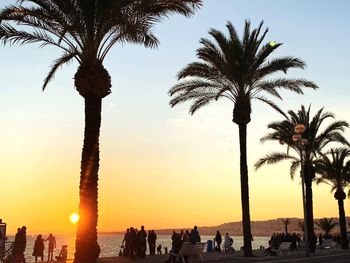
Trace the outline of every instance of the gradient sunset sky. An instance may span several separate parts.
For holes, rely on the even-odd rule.
[[[170,109],[167,92],[176,82],[176,74],[188,63],[195,60],[195,53],[201,37],[209,38],[208,31],[211,27],[226,32],[225,23],[230,20],[241,36],[245,19],[250,19],[255,28],[262,19],[270,29],[265,41],[275,41],[284,43],[274,55],[300,57],[307,63],[307,69],[288,72],[288,77],[302,77],[316,82],[321,88],[317,91],[306,91],[304,96],[283,92],[284,101],[276,101],[283,110],[297,110],[301,104],[308,105],[312,103],[312,113],[322,107],[334,113],[336,117],[349,122],[349,97],[350,25],[350,1],[288,0],[205,0],[202,8],[190,20],[180,16],[173,16],[155,27],[155,31],[161,42],[159,48],[155,50],[133,45],[115,46],[104,63],[112,78],[113,93],[104,99],[100,142],[101,152],[99,191],[99,231],[123,230],[127,227],[145,225],[146,229],[212,225],[241,220],[238,127],[232,121],[232,104],[226,100],[211,104],[190,117],[188,113],[189,103]],[[50,46],[40,50],[37,45],[0,47],[0,128],[1,151],[0,216],[8,225],[9,232],[13,233],[18,226],[26,225],[29,233],[66,233],[75,231],[75,226],[68,221],[69,214],[78,208],[79,173],[84,124],[84,101],[74,89],[73,78],[78,63],[63,67],[44,93],[40,88],[53,60],[59,56],[61,51]],[[257,159],[272,150],[284,150],[283,146],[272,143],[260,144],[259,139],[267,133],[267,123],[281,119],[280,115],[266,105],[255,102],[251,122],[248,126],[248,158],[250,193],[251,220],[260,220],[284,217],[302,217],[301,186],[298,176],[291,181],[288,163],[265,167],[256,172],[253,166]],[[327,186],[314,186],[314,217],[338,217],[337,203]],[[350,216],[350,201],[345,199],[345,211]],[[0,8],[17,1],[1,0]],[[345,135],[350,141],[349,130]]]

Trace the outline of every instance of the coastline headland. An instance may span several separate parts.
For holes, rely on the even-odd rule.
[[[271,236],[273,232],[284,232],[285,230],[284,225],[280,217],[276,219],[256,221],[251,221],[251,225],[252,231],[253,236],[259,236],[264,237]],[[218,229],[222,234],[227,232],[231,235],[238,236],[242,235],[242,221],[238,221],[234,222],[225,223],[215,226],[198,226],[200,230],[201,235],[214,235]],[[293,232],[300,233],[302,232],[298,224],[304,220],[301,218],[288,218],[290,222],[288,226],[288,232]],[[163,235],[171,235],[174,230],[178,232],[182,230],[190,229],[193,227],[185,227],[181,228],[155,229],[156,233]],[[116,234],[124,234],[124,231],[101,231],[100,234],[108,235],[109,234],[113,235]],[[322,232],[315,226],[315,233]],[[339,227],[335,227],[335,232],[339,232]],[[346,221],[350,221],[350,217],[347,217]],[[335,222],[337,222],[337,217],[334,217]],[[316,218],[315,221],[319,221]]]

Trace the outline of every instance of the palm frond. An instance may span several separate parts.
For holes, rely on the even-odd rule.
[[[254,164],[255,170],[257,170],[260,168],[264,165],[271,164],[275,164],[282,161],[287,160],[292,160],[297,161],[297,158],[294,157],[285,153],[279,152],[272,152],[274,153],[270,153],[261,158]]]
[[[47,76],[44,81],[44,83],[42,87],[43,92],[49,83],[54,77],[57,70],[65,64],[70,62],[71,60],[77,56],[77,54],[71,53],[65,53],[58,59],[54,62]]]

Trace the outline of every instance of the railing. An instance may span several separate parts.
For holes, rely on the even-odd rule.
[[[0,261],[2,263],[12,263],[13,261],[13,252],[14,242],[5,242],[5,244],[3,248],[1,249],[3,249],[0,254],[1,254]]]

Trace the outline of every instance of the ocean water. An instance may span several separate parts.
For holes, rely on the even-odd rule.
[[[98,235],[98,242],[101,248],[101,252],[100,257],[113,257],[117,256],[121,248],[121,244],[123,239],[123,235]],[[59,254],[60,248],[64,245],[68,245],[68,258],[74,258],[75,235],[56,235],[57,248],[54,252],[54,256]],[[27,245],[25,255],[27,262],[31,262],[34,261],[34,257],[32,256],[33,248],[36,236],[27,236]],[[171,248],[171,235],[157,235],[157,247],[160,243],[162,246],[162,253],[164,253],[164,247],[168,247],[168,252]],[[252,243],[253,249],[256,249],[262,246],[266,247],[270,238],[271,237],[254,237],[254,241]],[[239,236],[233,236],[234,242],[233,246],[237,251],[243,244],[243,237]],[[208,240],[213,240],[214,236],[201,236],[202,243]],[[46,241],[45,243],[44,260],[47,261],[47,250],[48,244]],[[13,241],[14,237],[10,236],[8,241]],[[147,246],[147,254],[149,252]],[[42,237],[47,238],[45,235]]]

